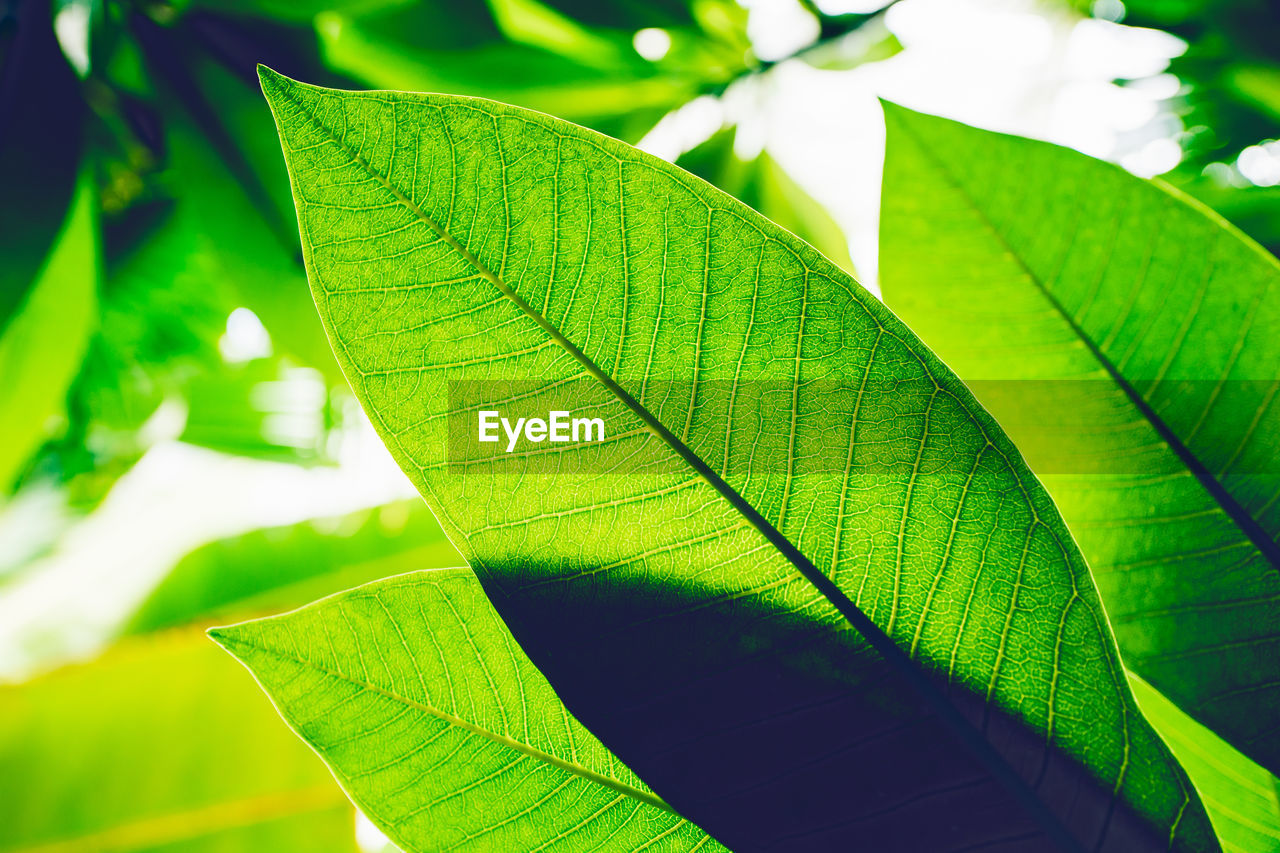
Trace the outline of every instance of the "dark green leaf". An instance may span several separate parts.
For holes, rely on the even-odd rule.
[[[0,183],[5,197],[0,211],[0,330],[4,329],[42,265],[67,214],[77,177],[85,109],[74,73],[63,56],[53,32],[51,3],[46,0],[34,0],[0,9]]]
[[[1128,666],[1171,700],[1273,772],[1280,767],[1280,731],[1274,710],[1280,699],[1280,468],[1280,346],[1280,263],[1225,222],[1165,187],[1137,179],[1116,167],[1057,146],[985,132],[888,105],[889,136],[883,197],[881,277],[886,299],[963,378],[1009,431],[1050,490],[1091,565]]]

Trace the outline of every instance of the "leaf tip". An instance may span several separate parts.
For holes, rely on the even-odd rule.
[[[895,102],[882,97],[877,98],[881,106],[887,125],[919,114],[914,111]]]
[[[262,92],[269,102],[273,103],[295,85],[296,81],[279,73],[263,64],[257,64],[257,72]]]
[[[239,626],[233,625],[229,626],[219,626],[211,627],[206,630],[206,636],[215,643],[234,656],[239,657],[235,651],[235,647],[241,645]]]

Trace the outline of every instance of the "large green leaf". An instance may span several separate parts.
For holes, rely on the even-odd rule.
[[[29,458],[51,436],[51,425],[55,431],[65,425],[67,392],[79,370],[96,320],[100,269],[97,229],[97,203],[90,179],[82,177],[62,228],[32,287],[27,291],[15,317],[0,332],[0,444],[0,498],[7,493]]]
[[[515,643],[469,568],[420,572],[371,583],[282,616],[211,630],[211,635],[252,671],[292,727],[317,750],[361,809],[405,850],[625,850],[684,851],[721,849],[701,831],[673,812],[568,712],[544,678]]]
[[[552,118],[490,102],[449,96],[342,92],[300,84],[263,70],[291,175],[312,291],[342,367],[386,443],[470,561],[508,626],[572,712],[671,805],[733,849],[910,845],[943,851],[978,844],[1071,842],[1104,849],[1213,848],[1209,822],[1180,770],[1133,705],[1092,581],[1052,505],[1009,442],[961,384],[893,315],[812,248],[685,172],[615,141]],[[474,441],[477,406],[527,415],[564,407],[603,418],[609,440],[504,453]]]
[[[0,688],[0,795],[5,815],[0,824],[0,850],[11,853],[236,853],[244,851],[355,851],[353,811],[321,762],[286,730],[235,665],[196,632],[166,634],[122,644],[97,661],[64,669],[23,685]]]
[[[881,276],[886,299],[962,377],[1008,430],[1051,492],[1094,571],[1127,664],[1168,698],[1274,772],[1280,767],[1280,555],[1280,404],[1280,262],[1217,217],[1160,185],[1142,181],[1109,164],[1048,144],[994,134],[888,105],[889,133],[883,199]]]

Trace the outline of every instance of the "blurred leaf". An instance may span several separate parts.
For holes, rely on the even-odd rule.
[[[310,23],[317,15],[328,12],[356,15],[416,4],[422,0],[178,0],[177,6],[184,9],[209,11],[222,15],[240,16],[271,19],[291,23]],[[458,0],[460,6],[477,2],[477,0]]]
[[[123,644],[95,662],[64,669],[20,686],[0,688],[0,798],[5,803],[5,819],[0,822],[0,851],[58,853],[97,851],[116,853],[241,853],[245,851],[355,851],[353,811],[321,762],[287,730],[234,663],[194,632],[169,634]]]
[[[1161,694],[1139,677],[1130,673],[1130,683],[1143,712],[1169,745],[1197,787],[1226,853],[1273,853],[1280,850],[1280,780],[1245,757],[1220,738],[1185,714]]]
[[[1086,568],[1044,491],[962,384],[883,305],[806,244],[680,169],[580,127],[512,107],[436,95],[346,92],[307,86],[263,70],[264,89],[276,115],[293,184],[313,295],[345,371],[384,441],[475,569],[513,633],[574,714],[671,805],[730,847],[957,849],[1016,836],[1021,844],[1214,849],[1212,831],[1181,770],[1135,709]],[[475,443],[468,387],[481,408],[589,412],[606,420],[611,441],[489,455]]]
[[[1187,154],[1179,175],[1195,176],[1207,162],[1233,159],[1242,149],[1264,139],[1280,137],[1280,17],[1280,6],[1270,0],[1125,0],[1126,24],[1163,28],[1189,43],[1186,52],[1172,61],[1169,70],[1185,84],[1175,103],[1185,125],[1194,132],[1186,137]]]
[[[143,633],[199,620],[206,622],[232,619],[291,608],[371,580],[424,569],[444,568],[465,563],[424,504],[416,500],[399,502],[329,521],[311,522],[261,530],[206,545],[181,560],[138,609],[125,628],[125,634]]]
[[[857,20],[845,22],[852,27],[848,32],[824,39],[822,43],[801,52],[799,56],[807,64],[821,70],[848,70],[890,58],[901,52],[903,48],[901,43],[885,24],[883,13],[871,16],[857,16]]]
[[[60,232],[46,261],[13,320],[0,333],[0,415],[0,496],[8,492],[28,459],[53,433],[66,427],[66,395],[80,368],[96,319],[100,270],[95,192],[87,175],[82,178]]]
[[[177,207],[168,227],[182,231],[187,248],[179,260],[190,269],[192,257],[199,257],[206,288],[217,287],[237,304],[247,306],[263,321],[277,347],[339,382],[340,377],[326,341],[315,325],[313,309],[291,284],[303,281],[301,261],[293,247],[292,202],[285,173],[278,162],[278,147],[271,124],[261,112],[257,95],[243,81],[204,57],[190,39],[180,42],[190,53],[182,56],[166,41],[167,31],[145,28],[153,70],[170,90],[165,102],[168,167],[165,174]]]
[[[327,62],[333,67],[378,88],[439,91],[502,100],[583,123],[622,138],[639,139],[661,116],[699,94],[706,85],[723,85],[746,68],[742,54],[731,59],[722,52],[704,50],[677,39],[667,63],[651,63],[629,50],[615,52],[611,62],[596,55],[592,61],[526,44],[513,43],[497,38],[470,46],[467,50],[423,49],[414,38],[413,20],[398,14],[354,20],[329,15],[318,27]]]
[[[1180,188],[1215,210],[1228,220],[1262,244],[1273,254],[1280,254],[1280,186],[1270,187],[1246,187],[1224,186],[1211,179],[1205,178],[1180,184]]]
[[[67,214],[77,179],[84,111],[77,78],[63,56],[53,32],[51,3],[46,0],[30,0],[0,6],[0,182],[5,200],[0,206],[0,329],[2,332],[37,275]]]
[[[595,26],[634,31],[642,28],[680,26],[692,23],[699,3],[707,5],[707,0],[543,0],[545,4],[573,19]]]
[[[488,4],[493,13],[498,28],[510,41],[522,43],[571,58],[586,65],[619,65],[635,57],[630,33],[616,34],[591,30],[564,16],[536,0],[489,0]]]
[[[303,464],[321,460],[332,417],[327,398],[327,388],[319,372],[306,368],[287,368],[276,359],[258,358],[245,364],[228,365],[222,369],[192,377],[184,387],[189,414],[180,438],[184,442],[235,455]]]
[[[468,568],[416,573],[372,583],[281,616],[209,631],[214,639],[249,667],[290,725],[320,754],[364,813],[406,851],[472,850],[476,851],[559,850],[724,850],[696,827],[675,814],[568,712],[507,630]]]
[[[841,229],[823,207],[794,182],[767,152],[762,152],[749,162],[739,159],[734,152],[735,129],[727,127],[678,159],[676,164],[725,191],[821,251],[826,257],[851,274],[853,270],[846,239]]]
[[[1232,68],[1228,73],[1228,82],[1245,102],[1249,102],[1268,114],[1274,120],[1280,121],[1280,68],[1261,65],[1240,65]]]
[[[1011,435],[1056,500],[1093,570],[1128,666],[1176,704],[1273,772],[1280,767],[1280,735],[1274,712],[1280,697],[1280,470],[1280,405],[1274,405],[1280,386],[1280,262],[1217,217],[1187,199],[1067,148],[986,132],[886,104],[888,140],[882,208],[880,273],[886,300],[969,384]]]

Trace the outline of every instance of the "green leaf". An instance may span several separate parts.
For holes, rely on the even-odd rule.
[[[1226,853],[1273,853],[1280,850],[1280,779],[1251,761],[1209,730],[1197,723],[1139,677],[1130,673],[1130,683],[1145,715],[1168,744],[1196,785]]]
[[[208,544],[183,558],[138,608],[124,631],[128,634],[153,631],[202,619],[206,624],[286,609],[374,579],[416,570],[457,566],[463,562],[425,506],[416,500],[399,502],[336,519],[313,521],[262,530]]]
[[[940,850],[1018,838],[1030,844],[1074,837],[1087,847],[1213,849],[1211,829],[1184,776],[1133,704],[1089,574],[1046,494],[966,388],[884,307],[813,249],[682,170],[582,128],[510,106],[444,95],[340,92],[301,84],[262,70],[290,170],[313,294],[343,369],[387,445],[468,559],[514,635],[576,716],[673,807],[731,848],[917,845]],[[566,407],[604,419],[609,441],[505,454],[474,442],[477,406],[527,415]]]
[[[846,239],[841,229],[822,206],[795,183],[769,154],[763,151],[750,161],[743,161],[733,152],[737,129],[725,128],[676,160],[676,164],[728,193],[813,246],[846,271],[852,274],[853,268]]]
[[[721,850],[695,826],[677,816],[565,709],[547,682],[518,647],[468,568],[419,572],[372,583],[281,616],[211,630],[209,634],[251,670],[293,728],[316,749],[361,809],[402,848],[415,851],[460,850]]]
[[[659,64],[642,59],[626,41],[596,47],[583,57],[571,49],[555,51],[542,46],[504,40],[496,29],[484,39],[461,50],[452,44],[423,46],[416,34],[436,26],[440,11],[425,5],[386,15],[353,20],[327,15],[317,28],[327,65],[377,88],[429,90],[495,98],[585,124],[618,137],[635,140],[649,130],[660,117],[696,96],[705,85],[724,84],[747,68],[742,50],[731,53],[691,32],[675,31],[669,59]]]
[[[415,0],[186,0],[180,4],[194,11],[208,11],[223,15],[265,18],[292,23],[307,23],[323,13],[366,14],[413,3]]]
[[[1280,372],[1280,262],[1216,216],[1161,185],[1142,181],[1109,164],[1048,144],[990,133],[887,105],[889,132],[883,197],[881,275],[886,301],[960,374],[1011,435],[1049,489],[1094,572],[1128,667],[1183,709],[1274,773],[1280,766],[1280,731],[1273,712],[1280,699],[1280,478]]]
[[[57,430],[65,426],[67,393],[80,368],[97,316],[98,282],[100,271],[95,192],[87,175],[81,178],[65,222],[43,267],[11,322],[0,333],[0,415],[3,431],[0,443],[0,497],[8,492],[30,456]]]
[[[235,664],[195,632],[166,634],[120,645],[96,662],[63,669],[23,685],[0,688],[0,794],[6,817],[0,823],[0,850],[9,853],[238,853],[242,851],[356,851],[352,810],[323,764],[290,734]]]
[[[4,187],[4,203],[0,205],[0,329],[4,330],[30,289],[68,215],[76,187],[85,111],[76,76],[62,53],[51,24],[53,13],[50,2],[33,2],[6,5],[0,25],[0,187]]]

